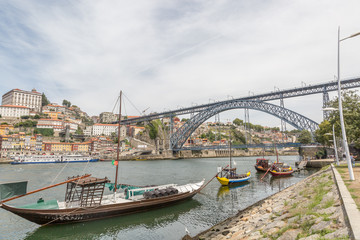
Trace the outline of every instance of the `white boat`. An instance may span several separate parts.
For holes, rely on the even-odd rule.
[[[14,161],[10,163],[13,164],[35,164],[54,163],[66,163],[87,162],[93,162],[100,161],[98,160],[100,159],[89,156],[77,155],[20,155],[22,156],[18,156],[14,157]]]

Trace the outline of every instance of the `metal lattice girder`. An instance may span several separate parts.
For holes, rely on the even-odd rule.
[[[204,122],[211,117],[221,112],[233,109],[241,108],[245,108],[262,111],[270,114],[283,120],[299,130],[307,130],[313,133],[318,128],[318,124],[310,119],[302,115],[288,109],[272,104],[260,101],[251,101],[234,100],[218,103],[215,105],[210,106],[206,109],[200,112],[188,121],[172,135],[170,140],[171,144],[173,150],[181,149],[183,145],[191,134]]]
[[[209,107],[222,103],[241,100],[244,101],[266,101],[277,100],[283,98],[288,98],[309,95],[314,94],[323,93],[325,88],[327,92],[336,91],[338,88],[337,81],[332,81],[328,82],[314,85],[295,88],[262,94],[249,96],[235,99],[200,105],[195,106],[191,107],[178,109],[170,111],[159,113],[155,113],[140,117],[122,120],[122,124],[133,124],[138,122],[149,121],[160,118],[167,117],[171,115],[175,115],[175,116],[194,113],[203,111]],[[341,83],[341,88],[343,89],[360,88],[360,78],[352,78],[354,79],[342,80]]]
[[[182,147],[181,151],[182,150],[208,150],[218,150],[229,149],[229,145],[227,144],[225,145],[206,145],[190,146]],[[241,145],[232,145],[232,149],[239,149],[254,148],[273,149],[275,145],[271,144],[243,144]],[[280,148],[297,147],[306,146],[305,144],[297,143],[277,143],[276,146],[278,149]]]

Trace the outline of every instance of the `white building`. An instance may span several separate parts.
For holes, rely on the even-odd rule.
[[[24,106],[29,108],[37,112],[41,112],[42,102],[42,94],[38,92],[34,89],[30,92],[31,91],[26,91],[18,89],[14,89],[2,95],[2,105],[7,105]]]
[[[37,128],[49,128],[54,130],[54,132],[59,132],[64,130],[63,120],[53,119],[39,119],[37,124]]]
[[[78,128],[78,124],[73,122],[65,121],[57,119],[39,119],[37,124],[37,128],[49,128],[54,130],[54,132],[60,132],[64,130],[65,130],[66,126],[69,126],[70,133],[75,133]]]
[[[29,108],[24,106],[8,105],[3,105],[1,106],[0,107],[0,115],[3,117],[16,117],[27,116],[30,114],[30,110]]]
[[[100,135],[110,136],[114,133],[117,135],[118,124],[103,124],[97,123],[99,124],[94,124],[93,126],[89,126],[85,128],[84,134],[88,136],[102,136]],[[126,126],[121,126],[120,131],[120,136],[122,136],[122,137],[126,136]]]

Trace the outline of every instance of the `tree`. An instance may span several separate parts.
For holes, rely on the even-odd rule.
[[[34,130],[34,134],[40,134],[44,136],[53,136],[54,134],[54,130],[49,128],[35,128]]]
[[[71,102],[64,99],[62,103],[63,106],[70,107],[71,106]]]
[[[328,141],[332,139],[332,126],[329,121],[325,120],[319,125],[319,130],[318,128],[315,132],[315,137],[316,141],[324,145],[328,146],[330,145],[330,141]]]
[[[235,127],[233,127],[231,133],[235,140],[234,139],[234,144],[245,144],[246,142],[246,140],[243,134],[239,131],[237,131]]]
[[[240,118],[235,118],[237,119],[233,120],[233,124],[237,125],[238,126],[243,125],[243,120],[238,119]]]
[[[346,131],[347,139],[350,144],[354,144],[356,148],[360,148],[360,96],[354,91],[345,91],[342,95],[342,99],[343,111],[345,127]],[[317,140],[322,143],[324,143],[323,139],[326,137],[322,136],[327,133],[332,133],[332,125],[334,125],[335,135],[338,136],[342,136],[340,124],[339,113],[338,111],[331,111],[328,120],[329,123],[327,124],[323,122],[319,125],[319,129],[317,132]],[[328,106],[338,109],[338,100],[337,96],[334,100],[330,101]]]
[[[43,92],[42,94],[42,106],[46,106],[46,105],[50,104],[50,102],[47,98]]]
[[[190,119],[187,118],[182,118],[181,122],[186,122]]]
[[[299,142],[303,144],[306,144],[311,143],[312,139],[311,134],[310,132],[306,130],[302,130],[298,139]]]

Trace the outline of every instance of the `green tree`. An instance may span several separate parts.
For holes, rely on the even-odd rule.
[[[79,125],[75,133],[75,134],[82,135],[83,133],[83,131],[80,127]]]
[[[190,119],[185,118],[182,118],[181,122],[186,122]]]
[[[298,141],[303,144],[306,144],[311,143],[312,139],[311,134],[310,132],[306,130],[302,130],[299,136]]]
[[[54,130],[49,128],[35,128],[34,130],[34,134],[42,134],[44,136],[53,136],[54,134]]]
[[[63,106],[70,107],[71,106],[71,102],[64,99],[62,103]]]
[[[244,125],[243,124],[243,120],[241,120],[238,118],[237,118],[233,120],[233,124],[237,125],[238,126]]]
[[[345,91],[342,95],[343,114],[347,138],[349,144],[354,144],[356,148],[360,148],[360,96],[354,91]],[[321,136],[327,133],[332,133],[332,125],[334,125],[335,131],[336,136],[342,136],[339,115],[339,111],[331,111],[328,120],[329,124],[320,124],[317,136],[317,140],[325,137]],[[330,101],[329,106],[338,109],[338,100],[337,96],[334,100]]]
[[[46,106],[46,105],[50,104],[50,101],[49,101],[44,93],[42,93],[42,106]]]
[[[238,132],[234,126],[231,130],[231,133],[234,138],[234,144],[245,144],[246,142],[244,135],[239,131]]]
[[[315,132],[315,137],[316,141],[324,145],[328,146],[330,145],[330,141],[328,141],[332,139],[332,126],[329,121],[325,120],[319,125],[319,130],[318,128]]]

